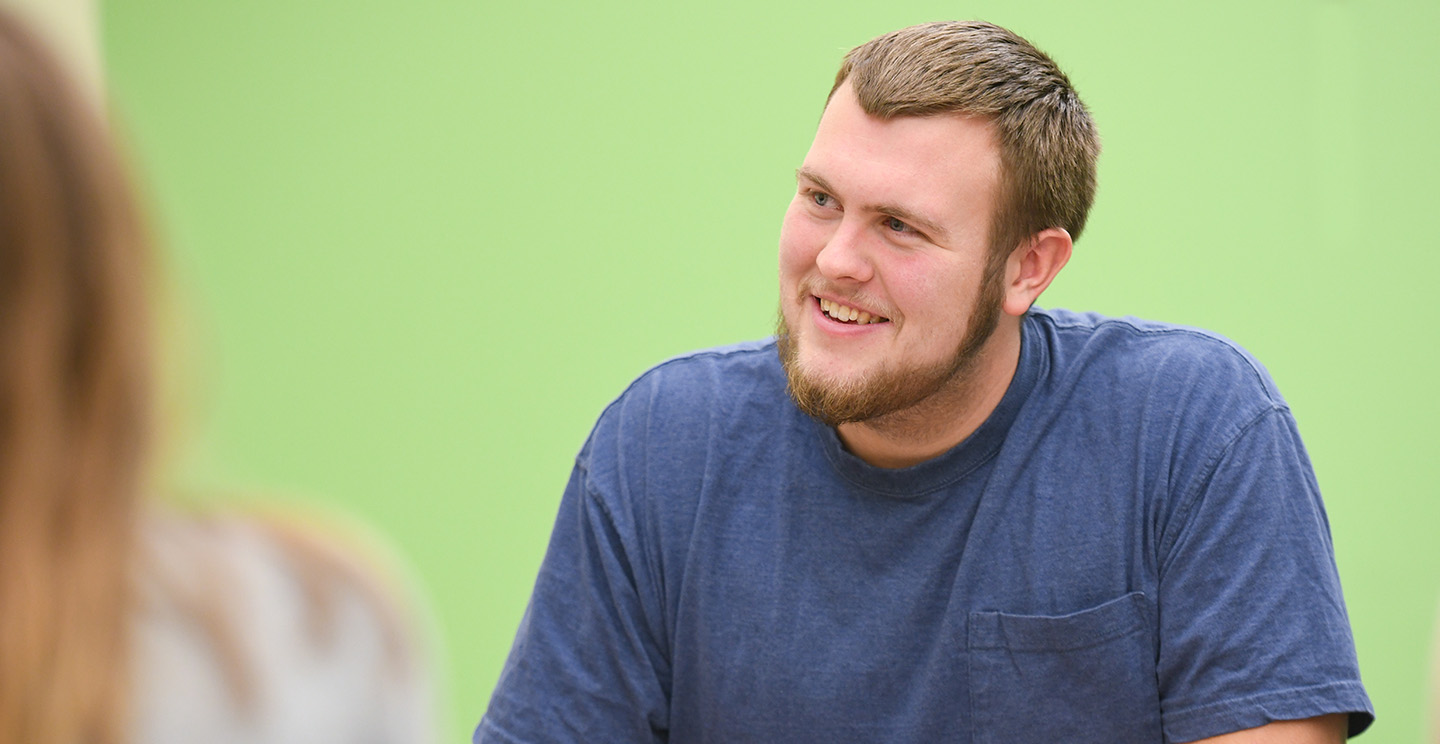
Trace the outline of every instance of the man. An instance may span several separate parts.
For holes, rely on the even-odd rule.
[[[576,462],[531,603],[475,741],[870,742],[982,742],[1339,741],[1373,718],[1359,675],[1318,491],[1288,408],[1259,364],[1227,340],[1193,329],[1031,308],[1066,262],[1092,200],[1098,141],[1090,116],[1054,62],[1012,33],[981,22],[911,27],[873,40],[847,55],[798,178],[780,238],[780,321],[776,340],[700,352],[663,363],[640,378],[604,412]]]

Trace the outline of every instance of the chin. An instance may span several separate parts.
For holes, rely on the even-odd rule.
[[[853,388],[873,376],[852,358],[844,357],[807,348],[802,340],[795,361],[796,373],[815,386],[841,390]]]

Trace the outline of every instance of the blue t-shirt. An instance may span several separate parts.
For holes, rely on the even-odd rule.
[[[943,456],[900,470],[873,468],[845,450],[834,431],[801,413],[789,400],[773,342],[698,352],[663,363],[639,378],[603,413],[575,465],[533,595],[475,742],[1096,742],[1187,741],[1282,720],[1348,711],[1353,734],[1374,718],[1359,675],[1321,498],[1290,412],[1262,367],[1235,345],[1207,332],[1132,320],[1035,309],[1024,319],[1019,367],[1003,400],[978,431]]]

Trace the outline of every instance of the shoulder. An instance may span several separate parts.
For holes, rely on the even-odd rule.
[[[603,498],[612,510],[656,508],[683,514],[693,503],[688,497],[699,493],[707,468],[719,458],[729,462],[737,453],[787,433],[786,418],[800,415],[787,396],[785,379],[773,341],[763,340],[692,352],[663,361],[640,375],[601,413],[576,460],[576,472],[592,496]]]
[[[253,515],[156,515],[149,517],[141,530],[140,606],[132,626],[135,648],[134,700],[137,740],[163,742],[218,738],[236,741],[354,741],[369,735],[382,742],[424,740],[430,736],[428,683],[421,640],[388,554],[358,530],[289,517]]]
[[[637,397],[653,396],[657,392],[670,397],[694,400],[713,400],[718,392],[734,395],[783,381],[774,341],[766,339],[695,351],[673,357],[654,366],[639,376],[617,399],[616,404],[622,404]]]
[[[1190,407],[1247,410],[1257,414],[1272,409],[1289,409],[1265,367],[1241,346],[1219,334],[1199,328],[1126,317],[1119,318],[1060,310],[1033,310],[1027,318],[1027,329],[1037,333],[1051,376],[1100,387],[1121,399],[1142,394],[1154,403],[1158,396],[1168,396]]]
[[[601,437],[666,436],[679,435],[701,424],[747,416],[774,406],[785,399],[785,382],[773,340],[767,339],[696,351],[670,358],[647,370],[628,386],[601,414],[591,440]]]

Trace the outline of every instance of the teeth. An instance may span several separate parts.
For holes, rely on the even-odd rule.
[[[885,318],[822,298],[820,304],[822,310],[827,316],[843,322],[852,322],[858,324],[867,324],[885,322]]]

